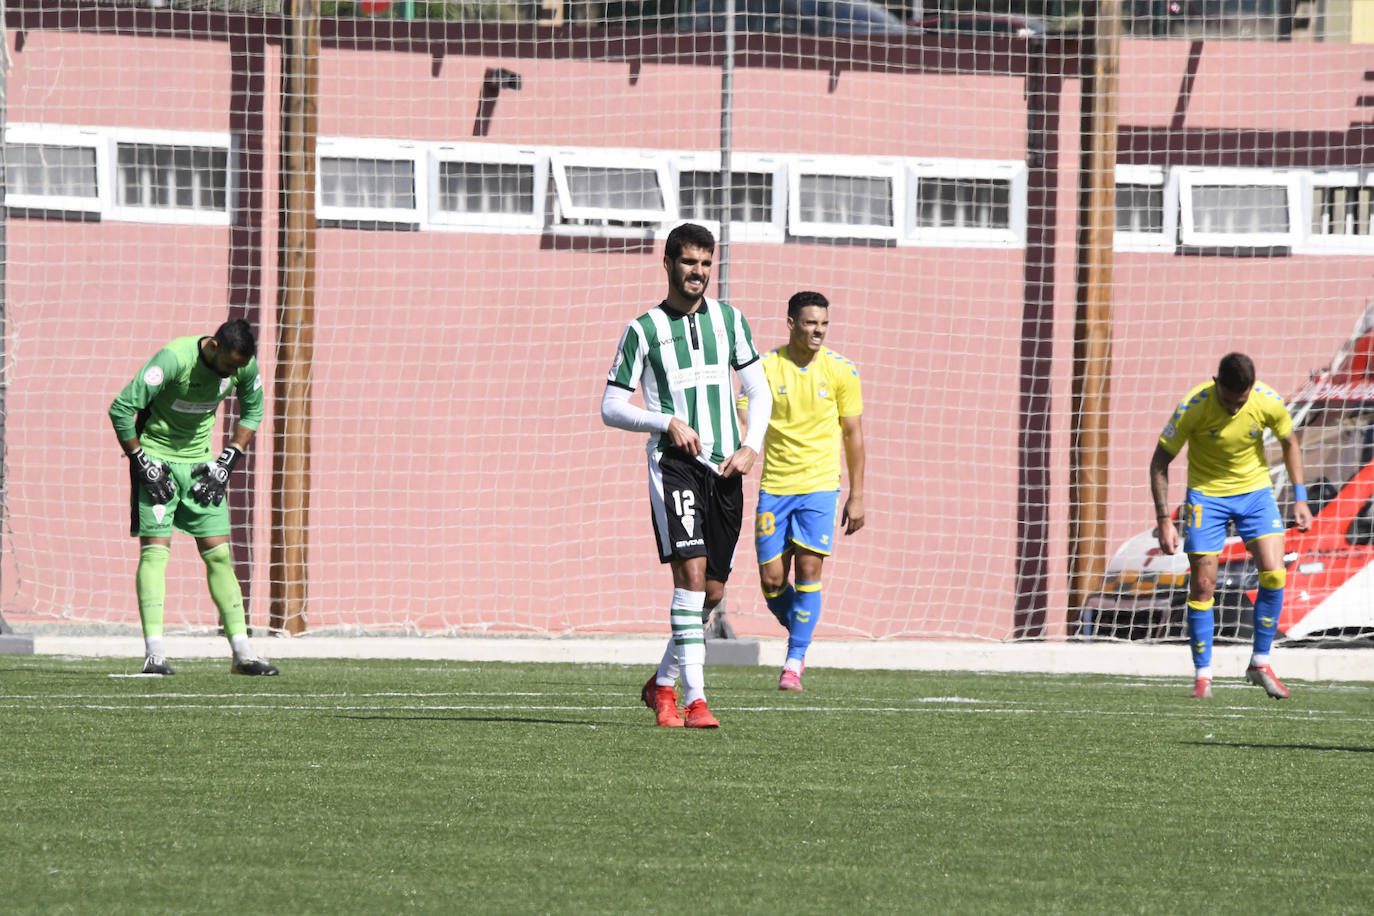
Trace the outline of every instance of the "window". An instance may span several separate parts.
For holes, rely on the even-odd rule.
[[[116,145],[116,172],[115,205],[120,207],[222,212],[226,210],[227,168],[228,150],[216,148],[121,142]]]
[[[919,244],[951,246],[1022,246],[1025,238],[1026,170],[1022,163],[957,160],[918,160],[909,167],[909,179],[916,187],[908,202],[906,241]]]
[[[854,157],[835,158],[822,160],[800,159],[793,162],[789,171],[789,230],[792,235],[807,237],[895,240],[899,235],[897,203],[903,199],[905,183],[903,170],[893,163]]]
[[[608,150],[593,151],[558,151],[551,154],[550,162],[555,198],[554,225],[646,228],[676,219],[676,202],[667,192],[671,182],[666,154],[635,151]]]
[[[1314,253],[1374,253],[1374,173],[1351,170],[1312,173],[1311,179],[1311,217],[1307,240],[1301,248]]]
[[[1162,232],[1164,223],[1164,191],[1162,185],[1118,181],[1115,186],[1115,231],[1131,234],[1158,234]]]
[[[1290,247],[1298,241],[1306,220],[1301,212],[1297,173],[1257,169],[1211,169],[1189,168],[1179,170],[1181,241],[1186,245],[1200,247]]]
[[[547,161],[533,150],[472,144],[437,147],[434,154],[433,203],[430,212],[430,222],[437,226],[541,229],[543,217],[542,204],[547,174]]]
[[[417,227],[421,220],[422,183],[426,171],[419,166],[424,152],[419,145],[411,143],[331,138],[320,140],[317,147],[316,208],[319,219],[328,223],[367,227]]]
[[[786,195],[785,162],[779,158],[752,154],[733,154],[730,175],[730,236],[732,241],[764,241],[781,242],[785,239],[786,211],[784,204]],[[725,195],[719,152],[686,154],[676,159],[679,219],[702,224],[720,237]]]
[[[12,211],[59,212],[67,211],[86,214],[97,214],[101,211],[100,174],[104,142],[97,132],[71,128],[16,124],[6,128],[6,204]]]
[[[28,143],[24,144],[6,144],[6,157],[7,199],[22,197],[67,198],[98,201],[98,187],[95,147],[67,146]]]
[[[184,224],[228,225],[233,193],[232,144],[229,134],[124,129],[112,129],[104,132],[108,143],[108,182],[103,182],[104,217],[114,220]]]
[[[1176,249],[1178,199],[1177,182],[1168,177],[1162,167],[1152,166],[1117,165],[1115,169],[1116,191],[1114,249],[1125,251],[1172,250]]]

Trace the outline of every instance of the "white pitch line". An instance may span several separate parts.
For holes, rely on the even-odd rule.
[[[302,705],[267,703],[178,703],[134,702],[123,704],[69,703],[63,704],[21,704],[0,702],[0,709],[34,710],[143,711],[240,711],[365,713],[512,712],[638,712],[638,706],[610,705],[445,704],[437,705],[343,705],[336,704]],[[714,711],[726,713],[794,713],[883,714],[887,715],[964,713],[969,714],[1075,716],[1099,716],[1202,720],[1217,719],[1233,720],[1246,718],[1256,707],[1217,707],[1176,712],[1161,710],[1118,711],[1106,712],[1096,709],[1014,708],[1005,707],[971,708],[967,706],[950,708],[893,706],[873,707],[797,706],[735,706],[717,705]],[[1341,714],[1294,713],[1272,715],[1272,719],[1303,722],[1347,722],[1374,723],[1374,716]]]

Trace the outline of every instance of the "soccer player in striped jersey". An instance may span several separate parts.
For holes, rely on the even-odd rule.
[[[847,536],[865,526],[864,491],[865,453],[861,419],[862,397],[859,373],[853,362],[823,345],[829,329],[829,301],[820,292],[802,291],[788,301],[788,343],[764,355],[761,361],[772,392],[771,416],[764,444],[764,462],[755,521],[755,540],[761,585],[768,608],[788,631],[788,653],[779,680],[779,689],[800,692],[805,655],[820,615],[823,562],[831,553],[837,514]],[[850,491],[839,514],[840,451],[844,451]]]
[[[114,399],[108,414],[130,465],[131,535],[140,538],[140,556],[136,576],[136,591],[145,644],[144,674],[169,675],[175,673],[164,657],[163,638],[165,575],[174,528],[193,536],[206,569],[208,587],[232,650],[231,673],[245,675],[277,675],[278,669],[254,655],[248,638],[241,589],[232,562],[229,509],[224,500],[229,476],[247,448],[263,416],[263,393],[255,357],[256,341],[247,321],[236,319],[223,323],[213,336],[191,336],[175,339],[158,351]],[[236,391],[241,413],[229,445],[214,459],[210,445],[219,403]]]
[[[1272,484],[1264,458],[1263,433],[1269,429],[1277,439],[1294,493],[1294,522],[1303,531],[1313,522],[1306,491],[1300,446],[1283,399],[1270,387],[1256,380],[1253,362],[1246,354],[1232,352],[1223,357],[1212,381],[1195,386],[1181,401],[1160,436],[1150,464],[1150,485],[1157,516],[1159,546],[1166,555],[1177,552],[1180,538],[1168,511],[1168,464],[1188,445],[1187,495],[1182,511],[1185,525],[1184,548],[1191,566],[1186,617],[1195,672],[1193,698],[1211,697],[1211,659],[1214,628],[1214,596],[1220,552],[1231,520],[1255,560],[1259,582],[1253,610],[1253,651],[1245,677],[1276,699],[1288,698],[1290,692],[1274,673],[1268,659],[1282,608],[1285,581],[1284,524],[1272,492]]]
[[[671,636],[657,670],[644,686],[640,696],[655,713],[657,725],[714,728],[720,724],[707,707],[704,689],[705,621],[723,598],[743,520],[742,479],[754,465],[762,445],[771,399],[747,321],[736,308],[705,296],[713,265],[715,239],[706,228],[690,223],[677,226],[667,237],[663,261],[668,287],[666,299],[629,323],[621,335],[601,403],[601,417],[608,426],[646,434],[650,508],[660,561],[671,565],[674,590],[669,611]],[[751,400],[749,438],[742,439],[735,411],[731,368]],[[678,711],[674,685],[681,676],[686,707]],[[642,389],[644,408],[628,400],[637,387]]]

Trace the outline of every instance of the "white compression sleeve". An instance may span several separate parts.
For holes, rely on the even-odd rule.
[[[666,432],[672,415],[651,412],[630,402],[631,391],[609,383],[604,390],[601,406],[601,416],[604,423],[609,426],[634,432]]]
[[[756,361],[737,371],[741,382],[742,392],[748,399],[746,420],[747,430],[744,445],[748,446],[758,454],[762,454],[764,437],[771,417],[772,403],[771,390],[760,361]]]

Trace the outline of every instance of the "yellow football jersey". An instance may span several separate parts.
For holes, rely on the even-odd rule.
[[[827,348],[822,348],[807,367],[797,366],[783,346],[766,353],[761,360],[773,397],[771,420],[765,437],[761,489],[773,495],[793,495],[838,489],[840,481],[842,442],[840,418],[862,415],[861,380],[854,362]]]
[[[1292,433],[1292,419],[1283,400],[1273,389],[1257,380],[1242,409],[1233,418],[1218,402],[1214,382],[1210,381],[1194,387],[1180,403],[1161,434],[1159,444],[1176,456],[1186,443],[1188,447],[1188,487],[1209,496],[1229,496],[1247,493],[1273,486],[1264,456],[1263,435],[1266,428],[1282,439]]]

